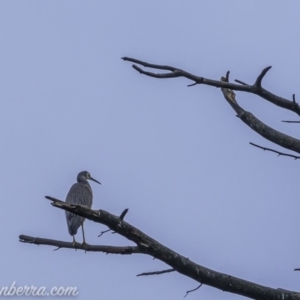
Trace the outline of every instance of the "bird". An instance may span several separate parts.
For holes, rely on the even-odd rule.
[[[100,182],[95,179],[91,177],[90,173],[87,171],[83,171],[78,174],[77,179],[77,183],[73,184],[68,193],[66,199],[66,203],[73,204],[81,205],[86,207],[91,208],[93,201],[93,196],[91,187],[87,180],[91,180],[100,184]],[[84,229],[83,225],[85,220],[85,218],[77,215],[70,212],[66,211],[66,217],[69,234],[73,237],[73,246],[77,245],[76,244],[75,235],[76,235],[79,227],[81,226],[82,228],[83,241],[82,245],[86,244],[85,240]]]

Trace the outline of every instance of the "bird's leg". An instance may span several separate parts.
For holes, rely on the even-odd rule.
[[[75,248],[76,243],[75,236],[73,234],[73,243],[72,243]]]
[[[81,226],[82,228],[83,241],[82,246],[85,246],[86,244],[84,232],[83,222]]]

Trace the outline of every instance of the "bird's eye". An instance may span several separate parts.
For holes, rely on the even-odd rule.
[[[87,178],[90,178],[90,173],[87,173]]]

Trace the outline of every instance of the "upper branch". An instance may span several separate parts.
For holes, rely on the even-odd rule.
[[[135,65],[132,66],[133,68],[142,74],[152,77],[159,78],[167,78],[184,77],[188,79],[192,80],[197,84],[203,84],[212,86],[220,88],[225,88],[233,90],[246,92],[255,94],[276,105],[285,109],[292,111],[300,116],[300,108],[298,104],[294,100],[292,101],[278,96],[265,89],[261,86],[262,80],[265,75],[271,68],[271,66],[265,68],[257,78],[254,84],[252,85],[247,84],[239,80],[235,80],[241,84],[234,84],[232,83],[213,80],[202,77],[197,76],[180,69],[174,67],[152,64],[139,60],[132,58],[127,57],[123,57],[122,60],[128,61],[150,68],[169,71],[168,73],[158,74],[150,72],[145,71],[139,67]]]
[[[71,212],[95,222],[103,224],[129,240],[133,241],[138,247],[140,252],[149,255],[166,263],[178,272],[195,280],[200,283],[208,285],[217,288],[221,290],[245,296],[253,299],[262,300],[278,299],[293,300],[300,299],[300,294],[296,292],[271,288],[260,285],[209,269],[197,264],[185,257],[166,247],[136,228],[118,217],[103,210],[93,210],[83,206],[70,204],[52,198],[52,205],[61,209]]]

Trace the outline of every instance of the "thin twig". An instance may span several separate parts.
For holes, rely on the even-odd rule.
[[[282,120],[282,122],[289,123],[300,123],[300,121],[294,121]]]
[[[46,199],[53,201],[62,201],[58,199],[50,196],[45,196]]]
[[[156,275],[165,274],[163,273],[168,273],[176,271],[176,270],[172,268],[173,269],[168,269],[160,271],[148,272],[141,273],[136,275],[137,277],[142,276]]]
[[[200,286],[198,286],[194,289],[187,291],[184,297],[185,298],[188,294],[197,290],[202,286],[202,282],[201,284],[198,285]]]
[[[240,80],[237,79],[234,81],[243,85],[247,86],[248,84]]]
[[[265,151],[268,151],[273,152],[278,154],[278,156],[285,156],[294,158],[295,160],[300,159],[300,156],[296,156],[291,154],[283,153],[273,149],[260,146],[251,142],[250,143],[251,145],[261,149]]]
[[[121,214],[119,218],[122,220],[123,220],[129,209],[128,208],[124,210]],[[101,232],[98,236],[99,237],[100,237],[104,234],[112,230],[110,229],[106,230],[105,230]],[[117,233],[113,231],[112,234],[113,234]]]
[[[112,230],[110,229],[106,229],[108,230],[101,231],[99,235],[97,236],[100,237],[104,234]]]
[[[142,65],[142,66],[151,68],[164,70],[168,70],[172,72],[173,72],[177,69],[171,66],[164,65],[160,65],[154,64],[149,63],[139,60],[132,58],[127,57],[123,57],[121,58],[125,61],[128,61]]]

